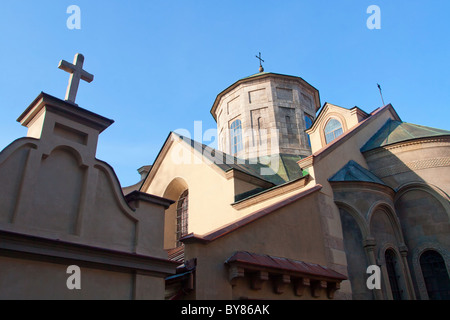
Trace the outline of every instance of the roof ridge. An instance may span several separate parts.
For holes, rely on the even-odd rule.
[[[443,129],[427,126],[422,125],[413,123],[405,122],[403,122],[403,124],[416,127],[420,127],[422,129],[430,131],[434,132],[433,131],[433,130],[437,131],[448,132],[450,135],[450,130]]]

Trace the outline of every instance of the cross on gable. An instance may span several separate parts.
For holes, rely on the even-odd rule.
[[[93,81],[94,76],[83,69],[84,57],[81,53],[77,53],[74,58],[73,64],[68,62],[64,60],[60,61],[58,68],[63,70],[71,74],[66,92],[65,100],[70,102],[75,103],[75,101],[79,85],[80,79],[88,82],[89,83]]]

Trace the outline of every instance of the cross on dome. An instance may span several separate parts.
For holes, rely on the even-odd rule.
[[[260,64],[259,71],[262,72],[264,71],[264,67],[263,69],[261,62],[265,62],[264,61],[261,57],[261,52],[259,52],[259,56],[256,56],[256,58],[260,60]]]

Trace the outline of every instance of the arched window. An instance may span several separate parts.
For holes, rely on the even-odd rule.
[[[420,257],[420,263],[429,299],[432,300],[450,300],[450,282],[449,277],[444,260],[441,255],[437,252],[433,250],[426,250]]]
[[[338,137],[343,134],[342,124],[337,120],[333,118],[328,121],[328,122],[325,128],[324,133],[325,134],[326,144],[328,144],[334,140]]]
[[[386,250],[385,257],[386,267],[387,271],[392,294],[394,300],[401,300],[401,293],[402,293],[399,286],[399,277],[397,273],[397,261],[396,256],[392,249]]]
[[[187,234],[188,232],[188,190],[187,190],[182,193],[177,202],[177,210],[176,214],[177,224],[176,238],[177,242],[177,247],[182,245],[182,243],[178,240]]]
[[[306,130],[310,128],[311,128],[313,121],[311,117],[305,114],[304,116],[305,124],[305,128]],[[308,133],[307,135],[307,138],[308,146],[311,147],[310,137]]]
[[[242,134],[242,125],[240,120],[238,119],[233,122],[230,127],[231,143],[231,154],[234,155],[243,149]]]

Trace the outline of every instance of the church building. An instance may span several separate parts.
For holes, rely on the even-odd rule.
[[[260,72],[237,81],[219,93],[212,103],[211,114],[217,123],[217,150],[175,132],[169,133],[156,158],[140,168],[141,180],[133,186],[122,187],[109,164],[95,158],[98,137],[113,121],[77,106],[75,98],[79,80],[93,80],[83,69],[82,56],[77,55],[73,64],[61,63],[60,68],[72,73],[65,101],[42,92],[17,120],[28,129],[27,137],[14,141],[0,153],[0,182],[4,191],[0,195],[0,298],[25,298],[32,297],[82,299],[88,298],[222,300],[251,299],[309,300],[350,299],[379,300],[450,299],[449,267],[450,263],[450,131],[403,122],[391,104],[372,110],[350,109],[328,103],[321,105],[319,91],[301,77],[267,72],[260,66]],[[80,266],[83,290],[68,290],[66,269],[70,264]]]

